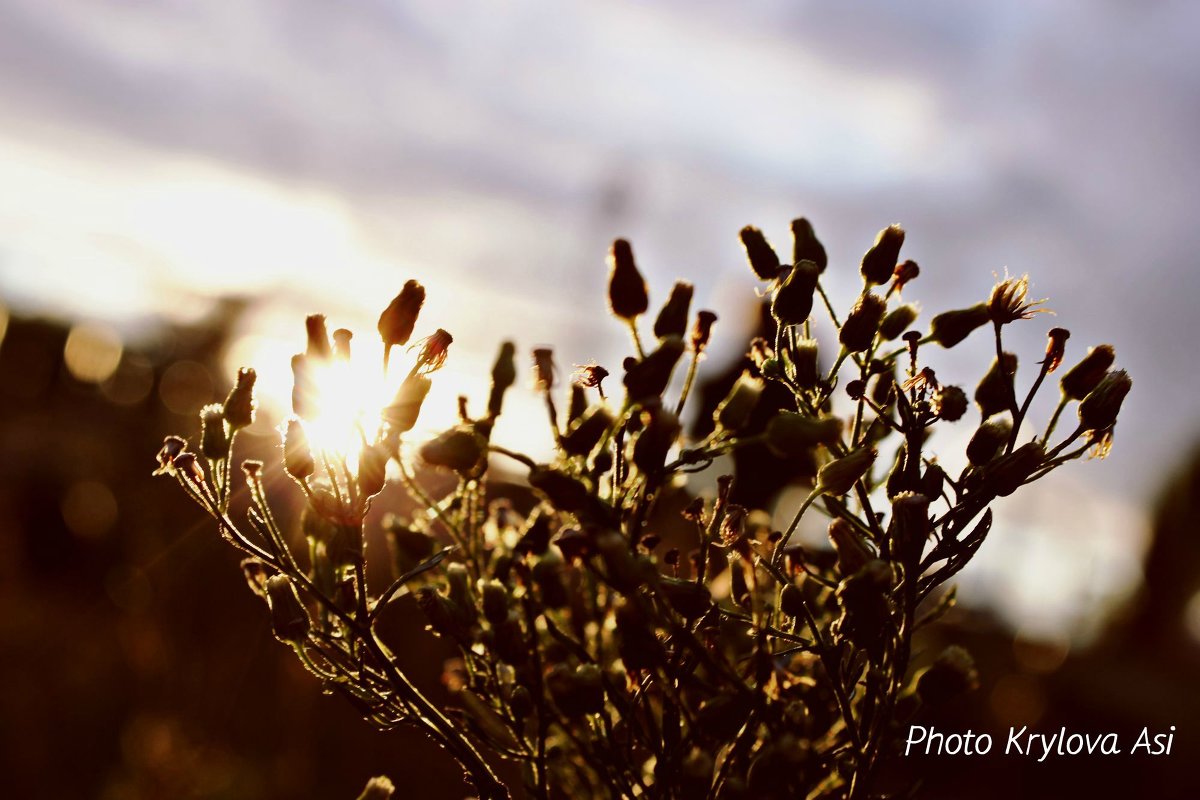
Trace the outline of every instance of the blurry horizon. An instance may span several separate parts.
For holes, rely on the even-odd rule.
[[[103,323],[131,341],[154,337],[159,321],[195,322],[231,296],[251,303],[225,367],[281,355],[302,343],[304,313],[321,312],[369,340],[377,314],[408,277],[430,290],[421,328],[454,332],[453,373],[477,403],[498,341],[555,345],[560,370],[594,359],[615,367],[628,349],[623,330],[604,316],[605,252],[613,236],[630,238],[657,303],[677,276],[696,282],[698,305],[720,314],[710,373],[726,366],[751,325],[755,284],[735,236],[742,224],[757,224],[785,252],[789,219],[807,215],[830,252],[830,291],[845,306],[857,289],[857,261],[880,227],[901,221],[923,275],[907,291],[930,312],[983,300],[998,274],[1025,272],[1058,316],[1023,324],[1012,343],[1032,365],[1051,323],[1071,329],[1067,361],[1108,340],[1136,381],[1110,459],[1064,470],[1022,506],[1000,504],[1001,525],[965,578],[964,594],[1056,632],[1073,631],[1138,582],[1146,504],[1200,432],[1193,402],[1200,376],[1186,369],[1200,232],[1190,218],[1200,199],[1200,58],[1191,42],[1200,7],[1182,2],[1001,4],[779,3],[466,3],[451,14],[438,2],[287,3],[275,0],[215,6],[0,0],[0,297],[13,315]],[[950,380],[970,386],[984,344],[940,355]]]

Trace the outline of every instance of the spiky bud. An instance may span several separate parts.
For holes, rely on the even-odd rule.
[[[946,421],[953,422],[962,418],[966,413],[969,403],[966,393],[961,387],[950,385],[940,387],[935,396],[935,408],[940,418]]]
[[[839,342],[851,353],[865,351],[870,347],[886,311],[886,302],[875,293],[869,292],[860,297],[843,323],[839,333]]]
[[[745,249],[749,263],[756,276],[762,281],[772,281],[778,277],[782,269],[779,258],[760,229],[752,226],[745,226],[739,233],[739,237]]]
[[[1125,370],[1117,370],[1107,374],[1091,392],[1080,402],[1078,411],[1081,427],[1085,430],[1104,430],[1115,424],[1122,404],[1132,385],[1132,381]]]
[[[1083,359],[1064,374],[1060,381],[1061,391],[1066,398],[1077,400],[1082,400],[1100,384],[1115,360],[1115,350],[1111,345],[1103,344],[1090,349]]]
[[[968,308],[948,311],[937,315],[931,319],[929,339],[945,348],[953,347],[961,342],[974,331],[988,323],[989,319],[988,307],[986,303],[980,303]]]
[[[237,371],[235,385],[226,399],[223,408],[223,412],[225,419],[229,424],[231,431],[235,431],[253,424],[255,407],[253,391],[257,376],[255,370],[251,368],[242,368]]]
[[[800,339],[789,352],[794,372],[794,378],[797,385],[802,388],[814,388],[820,379],[819,364],[819,349],[817,339]]]
[[[648,309],[648,296],[645,282],[636,265],[630,243],[623,239],[618,239],[613,242],[609,256],[610,269],[609,290],[609,302],[612,313],[621,319],[634,320]]]
[[[210,460],[216,460],[225,458],[229,450],[229,441],[222,406],[218,404],[211,404],[204,407],[201,411],[201,453]]]
[[[865,282],[869,285],[886,283],[892,279],[905,237],[904,229],[896,223],[879,232],[873,245],[863,256],[860,269]]]
[[[653,329],[656,336],[660,338],[671,336],[683,337],[686,333],[690,306],[692,300],[694,289],[692,284],[684,281],[675,281],[667,301],[660,311],[655,321]]]
[[[816,236],[813,226],[807,219],[802,217],[792,221],[791,228],[793,239],[793,263],[797,263],[807,260],[815,263],[821,272],[825,271],[828,262],[826,250]]]

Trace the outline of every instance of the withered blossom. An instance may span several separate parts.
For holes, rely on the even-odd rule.
[[[1007,277],[997,283],[992,290],[987,306],[989,319],[998,326],[1025,319],[1031,319],[1036,313],[1052,313],[1047,309],[1038,307],[1047,301],[1043,299],[1030,301],[1027,297],[1029,286],[1029,275],[1025,274],[1017,278]]]

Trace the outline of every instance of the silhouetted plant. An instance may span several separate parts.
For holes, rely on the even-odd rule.
[[[896,731],[926,704],[942,703],[978,680],[969,654],[953,647],[914,675],[912,635],[953,605],[954,592],[934,592],[974,557],[992,527],[991,505],[1089,450],[1105,455],[1130,378],[1113,366],[1112,347],[1096,347],[1061,378],[1062,400],[1042,433],[1025,433],[1032,398],[1063,360],[1068,332],[1054,327],[1028,393],[1016,389],[1017,356],[1003,349],[1005,327],[1035,317],[1041,302],[1027,299],[1028,278],[1004,278],[983,303],[934,315],[925,334],[912,329],[919,311],[899,296],[920,269],[898,257],[906,234],[895,224],[883,230],[861,261],[862,290],[850,310],[840,315],[821,286],[828,259],[809,222],[793,221],[794,257],[784,264],[759,230],[747,226],[740,235],[753,270],[769,292],[775,334],[750,343],[752,365],[714,412],[715,429],[701,441],[686,442],[680,420],[716,318],[709,310],[690,316],[692,285],[679,281],[653,323],[654,344],[644,346],[640,322],[649,310],[648,293],[627,241],[611,248],[610,309],[631,330],[635,354],[622,365],[622,392],[605,395],[606,368],[591,364],[574,374],[565,415],[559,415],[553,352],[536,349],[532,363],[557,447],[547,464],[490,439],[517,374],[514,346],[501,344],[484,415],[471,416],[462,400],[458,425],[416,448],[419,462],[458,477],[450,495],[432,498],[417,481],[403,442],[453,341],[443,329],[415,344],[415,363],[378,419],[367,420],[357,456],[315,443],[309,428],[322,414],[323,373],[350,358],[349,331],[327,333],[323,316],[307,319],[307,352],[294,357],[293,411],[283,442],[283,466],[307,501],[297,536],[279,527],[257,461],[241,463],[251,505],[243,520],[229,516],[235,438],[254,418],[254,372],[243,369],[226,403],[204,409],[199,447],[168,437],[158,462],[217,522],[221,535],[242,552],[249,585],[268,602],[274,632],[328,688],[341,692],[380,728],[416,724],[458,760],[483,798],[508,797],[484,753],[520,762],[527,792],[536,797],[647,797],[862,798],[889,794],[878,777],[894,749]],[[664,549],[651,513],[657,501],[721,455],[752,441],[778,455],[820,464],[810,492],[780,531],[766,517],[730,502],[731,476],[719,477],[715,497],[695,497],[682,513],[694,550]],[[460,650],[449,676],[457,707],[438,709],[405,675],[373,628],[382,610],[412,592],[431,629]],[[949,348],[990,326],[996,354],[972,395],[983,417],[966,448],[965,465],[953,476],[926,451],[938,428],[967,418],[969,395],[922,364],[927,347]],[[395,580],[382,590],[366,586],[363,520],[376,494],[406,491],[419,509],[411,518],[384,520]],[[410,342],[425,291],[411,280],[379,319],[385,353]],[[490,455],[510,459],[524,471],[536,501],[527,514],[505,500],[486,501]],[[785,387],[792,402],[757,433],[743,433],[767,380]],[[809,551],[792,540],[806,513],[826,516],[832,551]],[[832,323],[836,357],[822,369],[813,310],[818,304]],[[1055,442],[1056,424],[1075,401],[1078,422]],[[668,397],[678,368],[686,373],[679,396]],[[383,780],[364,796],[388,796]]]

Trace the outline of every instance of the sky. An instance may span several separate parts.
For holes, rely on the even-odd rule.
[[[680,275],[696,282],[698,305],[717,309],[726,331],[745,329],[755,286],[735,236],[741,225],[756,223],[785,251],[788,220],[807,215],[831,253],[830,292],[847,307],[857,291],[857,261],[879,228],[898,221],[910,232],[904,252],[923,266],[911,294],[929,310],[983,300],[998,275],[1026,273],[1058,316],[1025,324],[1012,341],[1034,363],[1051,323],[1071,329],[1068,360],[1107,340],[1135,380],[1111,458],[1058,475],[1027,502],[1003,507],[1000,527],[969,577],[975,594],[1066,627],[1095,600],[1117,596],[1136,581],[1146,502],[1196,438],[1200,370],[1189,369],[1200,232],[1192,217],[1200,201],[1200,57],[1193,42],[1200,6],[1186,2],[845,2],[509,2],[253,0],[217,3],[0,0],[0,299],[14,311],[106,322],[130,337],[148,332],[158,319],[197,320],[223,295],[257,298],[234,359],[295,350],[301,314],[319,310],[364,334],[403,281],[416,276],[430,290],[425,320],[455,332],[458,374],[482,382],[498,339],[557,346],[560,364],[619,361],[628,344],[603,311],[606,245],[617,235],[630,238],[656,298]],[[972,386],[982,350],[940,353],[939,373]],[[1064,582],[1062,608],[1049,608],[1040,586]],[[737,352],[718,346],[709,362],[713,370]]]

